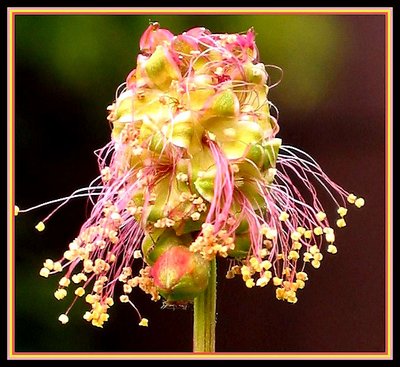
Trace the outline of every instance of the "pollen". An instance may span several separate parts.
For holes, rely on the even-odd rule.
[[[283,281],[284,280],[278,277],[273,277],[273,284],[276,286],[278,286],[282,284]]]
[[[200,214],[199,212],[195,212],[191,214],[191,217],[193,221],[198,221],[200,218]]]
[[[304,281],[308,280],[308,276],[307,273],[303,272],[297,272],[296,275],[296,279],[302,280]]]
[[[272,267],[272,263],[268,260],[265,260],[261,262],[261,266],[264,270],[268,270]]]
[[[337,209],[337,213],[342,217],[343,217],[347,214],[348,210],[348,209],[344,207],[340,207]]]
[[[299,257],[299,253],[296,251],[293,250],[289,252],[289,254],[288,259],[291,260],[297,260]]]
[[[313,230],[315,235],[322,235],[323,233],[322,227],[318,226],[313,229],[315,230]]]
[[[147,327],[148,327],[148,322],[149,322],[147,318],[142,318],[139,323],[138,325],[140,326]]]
[[[355,206],[358,208],[360,208],[365,205],[365,200],[362,198],[357,198],[355,202]]]
[[[39,273],[39,275],[43,277],[48,278],[50,271],[47,267],[43,267],[43,269],[42,267]]]
[[[61,314],[58,319],[62,324],[64,324],[68,323],[69,319],[67,315],[65,314]]]
[[[313,257],[313,255],[309,252],[305,252],[303,255],[303,261],[306,262],[310,262],[310,261]]]
[[[329,233],[326,233],[325,237],[327,242],[332,243],[335,241],[335,236],[333,232]]]
[[[354,194],[349,194],[347,198],[347,200],[350,204],[354,204],[357,198]]]
[[[337,220],[336,223],[337,227],[342,228],[346,226],[346,221],[342,218],[341,218]]]
[[[35,227],[39,232],[43,231],[45,229],[45,225],[41,220]]]
[[[67,291],[64,289],[63,288],[56,290],[54,293],[54,295],[57,300],[61,300],[65,298],[67,295]]]
[[[51,269],[52,271],[54,267],[54,263],[53,260],[49,259],[46,259],[44,263],[43,262],[43,266],[51,271]]]
[[[277,237],[277,230],[275,229],[268,228],[266,235],[266,238],[270,240],[272,240]]]
[[[85,293],[85,291],[83,287],[80,287],[75,290],[75,295],[79,296],[77,297],[82,297]]]
[[[257,280],[256,285],[256,286],[260,287],[264,287],[265,286],[269,283],[269,279],[264,277],[261,277]],[[247,286],[247,283],[246,284]]]
[[[126,295],[121,295],[120,297],[120,301],[123,303],[128,303],[129,301],[129,297]]]
[[[311,263],[314,268],[318,269],[320,266],[320,261],[316,260],[313,260]]]
[[[252,278],[248,279],[247,279],[245,283],[247,288],[253,288],[255,285],[254,279]]]
[[[300,232],[296,231],[295,231],[291,233],[291,238],[293,241],[297,241],[300,240],[300,239],[302,235]]]
[[[61,263],[57,261],[58,262],[54,262],[53,270],[56,272],[61,272],[62,270],[62,265]]]
[[[332,254],[336,254],[337,252],[338,251],[336,246],[332,244],[328,245],[328,247],[327,252]]]
[[[286,212],[284,211],[280,213],[279,218],[280,221],[284,222],[289,219],[289,214]]]
[[[320,221],[322,221],[326,219],[326,213],[325,213],[321,211],[316,214],[316,218]]]
[[[310,230],[306,230],[304,233],[304,238],[309,239],[311,239],[312,235],[312,232],[314,231]]]
[[[66,277],[62,277],[59,282],[59,285],[64,287],[68,287],[70,283],[70,279]]]
[[[293,250],[300,250],[302,246],[302,244],[300,242],[296,241],[294,242],[293,242],[292,246]]]

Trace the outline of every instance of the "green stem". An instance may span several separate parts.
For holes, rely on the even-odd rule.
[[[194,303],[194,318],[193,341],[193,352],[215,352],[215,337],[216,315],[216,286],[217,280],[216,263],[216,259],[213,259],[210,264],[211,267],[210,272],[209,284],[204,293],[195,298]]]

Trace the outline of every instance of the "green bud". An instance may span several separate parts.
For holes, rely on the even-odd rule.
[[[249,233],[244,233],[240,234],[235,235],[235,247],[233,250],[229,250],[228,253],[229,256],[234,257],[240,259],[245,258],[248,254],[250,249],[251,243],[249,235]]]

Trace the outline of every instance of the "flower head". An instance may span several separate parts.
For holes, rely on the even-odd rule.
[[[334,221],[339,229],[346,225],[347,204],[364,205],[364,200],[348,192],[330,180],[313,158],[295,147],[284,145],[277,136],[279,125],[272,113],[273,105],[268,99],[270,79],[265,65],[260,62],[253,28],[243,34],[213,34],[205,28],[195,28],[176,36],[152,22],[140,40],[140,51],[136,67],[128,76],[124,87],[108,110],[112,130],[110,142],[97,152],[100,176],[87,190],[94,203],[91,214],[60,260],[46,260],[40,274],[46,278],[52,273],[64,272],[54,296],[60,300],[67,297],[67,288],[74,287],[75,300],[83,295],[90,308],[83,317],[95,326],[102,327],[115,300],[115,289],[121,289],[120,301],[136,307],[132,301],[132,290],[137,287],[149,294],[154,301],[164,298],[169,302],[189,302],[208,287],[209,261],[217,256],[228,259],[230,267],[226,278],[241,277],[248,288],[265,286],[270,283],[276,287],[276,298],[296,304],[298,290],[303,289],[308,278],[306,268],[319,268],[326,252],[336,254],[335,231],[318,196],[318,185],[330,195],[339,215]],[[68,311],[59,318],[62,323],[68,322]],[[36,228],[43,231],[46,218]],[[142,326],[148,321],[139,315]],[[72,197],[82,195],[79,189]]]

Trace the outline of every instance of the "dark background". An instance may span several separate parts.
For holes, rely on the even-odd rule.
[[[254,25],[262,62],[280,66],[284,71],[283,81],[270,92],[270,98],[280,111],[280,136],[286,144],[296,146],[312,154],[332,179],[350,191],[365,197],[367,205],[361,209],[351,208],[347,217],[348,226],[337,233],[338,255],[325,257],[319,270],[309,271],[310,279],[295,306],[276,300],[273,287],[247,289],[240,279],[224,280],[225,262],[219,264],[217,335],[217,352],[379,352],[385,349],[385,40],[385,16],[363,15],[269,15],[159,16],[150,14],[146,16],[16,16],[16,204],[23,208],[66,195],[78,188],[86,186],[97,174],[94,150],[106,144],[110,138],[106,107],[113,102],[116,89],[134,67],[140,36],[151,18],[176,34],[195,26],[204,26],[216,33],[245,31]],[[38,273],[45,258],[59,258],[77,233],[87,214],[86,200],[75,200],[49,221],[44,232],[38,233],[33,226],[51,211],[50,207],[17,216],[16,224],[16,351],[63,351],[190,352],[192,345],[192,312],[164,310],[139,291],[134,293],[136,305],[150,321],[149,329],[137,326],[137,316],[132,308],[118,302],[110,309],[110,320],[103,329],[94,328],[81,318],[87,306],[83,300],[75,305],[70,314],[70,322],[63,327],[56,319],[69,306],[70,298],[59,303],[53,296],[59,277],[41,278]],[[271,73],[276,80],[280,75]]]

